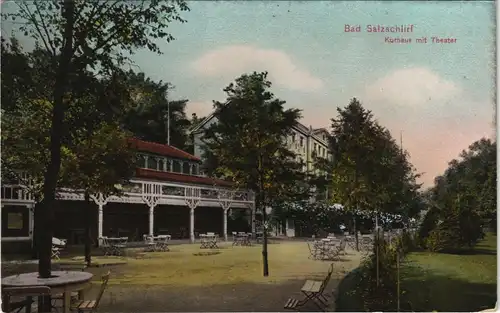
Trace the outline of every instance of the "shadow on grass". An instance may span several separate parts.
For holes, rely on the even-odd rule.
[[[401,286],[400,311],[427,312],[431,311],[458,312],[472,312],[486,309],[494,307],[497,300],[497,285],[494,283],[483,283],[471,282],[444,275],[426,272],[417,267],[410,266],[401,273]],[[363,299],[358,290],[360,279],[360,270],[358,268],[347,275],[340,283],[338,288],[337,311],[350,312],[355,312],[372,311],[365,308]],[[396,299],[392,299],[396,307]],[[398,311],[395,307],[392,311]]]
[[[460,249],[454,250],[442,251],[439,253],[443,254],[460,255],[497,255],[496,251],[493,251],[489,249],[475,248],[473,249]]]
[[[423,273],[421,268],[410,266],[402,272],[401,283],[402,296],[401,297],[401,309],[405,311],[433,311],[433,310],[450,312],[455,311],[476,311],[494,307],[497,300],[497,284],[493,283],[485,283],[472,282],[437,273],[429,272]]]

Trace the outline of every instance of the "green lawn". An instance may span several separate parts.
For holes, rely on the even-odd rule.
[[[445,311],[449,312],[458,311],[477,311],[494,307],[497,300],[497,277],[496,236],[489,235],[472,250],[460,254],[452,254],[421,252],[410,253],[401,268],[401,311]],[[341,282],[339,289],[338,310],[352,312],[369,310],[363,307],[363,301],[360,294],[356,292],[360,279],[358,273],[351,273]]]
[[[494,307],[497,293],[497,275],[496,236],[488,235],[473,251],[460,254],[453,254],[418,252],[410,253],[401,271],[401,289],[403,294],[401,300],[402,309],[417,311],[475,311]]]

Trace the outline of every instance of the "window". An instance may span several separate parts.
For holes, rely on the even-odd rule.
[[[291,137],[292,138],[292,142],[295,142],[296,137],[295,139],[295,133],[293,133]]]
[[[300,146],[303,147],[304,145],[304,139],[301,135],[300,140]]]
[[[175,160],[173,160],[173,165],[172,172],[177,173],[181,173],[181,165],[179,161]]]
[[[7,216],[7,228],[10,230],[22,230],[23,228],[23,214],[21,213],[15,212],[13,213],[9,212]]]
[[[197,164],[193,164],[192,170],[192,174],[195,175],[199,175],[199,165]]]
[[[137,166],[140,168],[147,168],[146,165],[146,159],[147,157],[143,155],[138,155],[137,160]]]
[[[186,174],[190,174],[190,163],[186,162],[184,162],[183,165],[183,169],[182,173]]]
[[[148,162],[147,167],[148,169],[152,169],[157,170],[158,166],[158,160],[154,157],[148,157]]]

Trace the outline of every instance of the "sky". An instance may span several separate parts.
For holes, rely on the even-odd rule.
[[[222,89],[242,74],[257,71],[268,71],[273,93],[279,98],[286,101],[286,106],[302,109],[302,122],[315,128],[329,127],[339,108],[345,107],[354,96],[399,140],[402,132],[403,144],[418,172],[424,172],[421,182],[430,187],[434,178],[446,169],[448,162],[481,137],[494,137],[495,101],[495,2],[483,1],[456,2],[452,1],[430,2],[322,1],[197,1],[189,3],[191,11],[181,14],[188,22],[173,24],[169,29],[176,39],[169,43],[158,41],[163,54],[159,55],[141,49],[132,57],[139,69],[153,79],[171,82],[175,86],[171,99],[189,99],[187,111],[204,117],[212,111],[212,100],[222,101],[226,98]],[[413,25],[413,33],[367,33],[367,25]],[[388,43],[385,38],[411,38],[411,43]],[[456,39],[454,43],[432,43],[432,37]],[[346,25],[361,26],[361,32],[345,32]],[[415,39],[427,37],[427,43],[417,43]]]

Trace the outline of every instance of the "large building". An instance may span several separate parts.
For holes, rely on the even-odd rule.
[[[297,154],[297,161],[302,161],[304,164],[303,172],[315,173],[316,169],[314,167],[314,156],[330,159],[332,157],[329,140],[330,135],[326,129],[322,128],[313,129],[312,126],[308,127],[298,122],[293,128],[293,131],[286,140],[290,149]],[[204,144],[202,139],[205,130],[212,124],[218,122],[216,117],[213,113],[208,116],[200,123],[191,130],[194,144],[194,155],[198,158],[203,159]]]
[[[322,128],[313,129],[311,125],[308,127],[298,122],[293,128],[292,132],[286,140],[288,146],[291,151],[295,152],[298,161],[300,161],[304,164],[303,171],[308,173],[317,175],[322,174],[314,167],[314,158],[315,156],[327,159],[331,159],[332,155],[330,147],[330,135],[326,129]],[[194,148],[194,155],[203,161],[204,153],[204,143],[203,141],[204,131],[210,127],[213,123],[217,123],[217,118],[213,112],[200,123],[191,130],[191,135],[193,136]],[[279,225],[275,233],[283,234],[289,237],[295,237],[295,223],[291,218],[285,221],[284,229]]]
[[[92,208],[91,237],[97,243],[99,237],[128,237],[130,241],[141,241],[144,234],[170,234],[174,238],[189,238],[193,241],[197,233],[214,232],[226,237],[229,231],[255,231],[254,220],[254,196],[251,191],[235,190],[230,182],[209,178],[200,173],[201,159],[195,156],[171,146],[134,139],[130,139],[131,148],[137,151],[139,161],[135,175],[127,185],[122,186],[122,195],[105,197],[101,193],[90,196],[94,204]],[[21,244],[31,244],[33,237],[35,200],[31,193],[29,176],[17,181],[2,181],[1,191],[2,221],[2,243],[4,248],[10,243]],[[58,199],[54,208],[56,229],[53,236],[67,239],[69,244],[78,244],[83,242],[84,226],[84,211],[90,208],[84,201],[84,195],[82,191],[61,188],[57,194]],[[243,211],[239,220],[227,217],[230,210]]]

